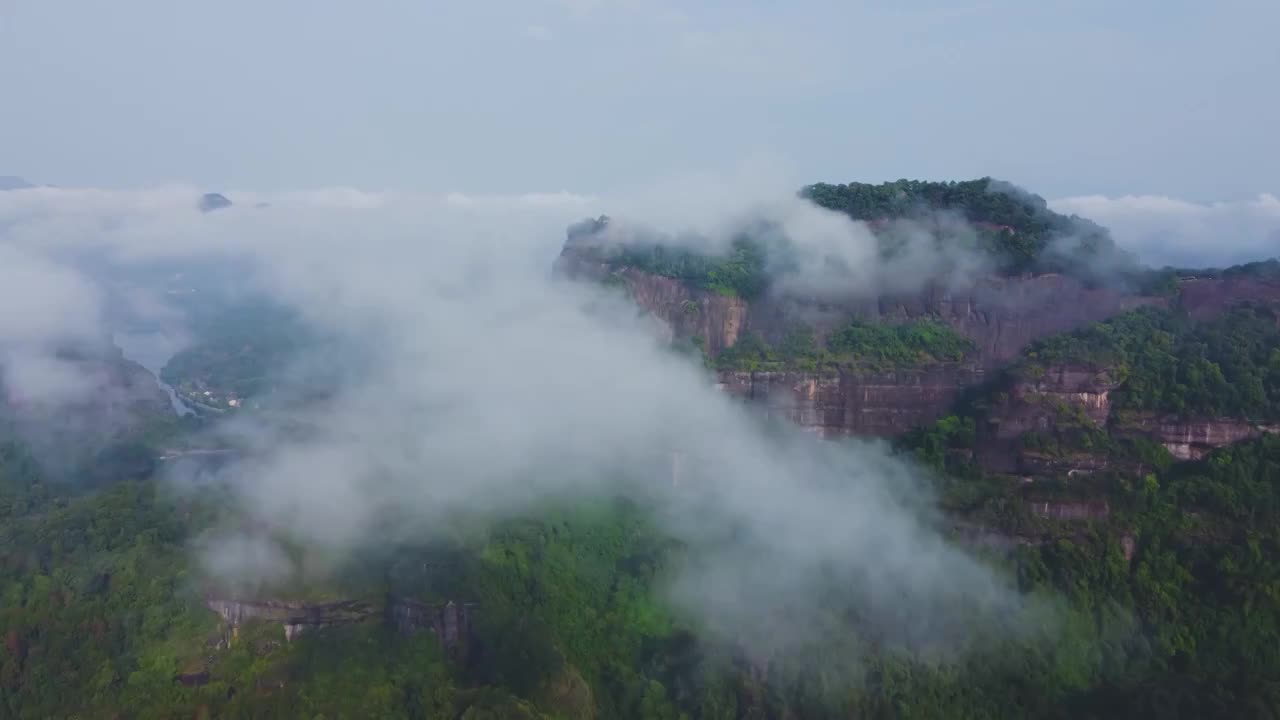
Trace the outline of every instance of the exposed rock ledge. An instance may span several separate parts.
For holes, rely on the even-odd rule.
[[[1176,458],[1182,460],[1194,460],[1202,458],[1214,449],[1260,437],[1265,434],[1280,434],[1280,424],[1259,424],[1236,418],[1195,418],[1159,417],[1149,414],[1141,414],[1126,419],[1117,429],[1120,433],[1145,435],[1159,442]]]
[[[281,600],[236,600],[209,597],[205,601],[206,607],[221,616],[225,631],[222,644],[227,644],[236,637],[242,624],[254,620],[281,624],[287,641],[305,632],[329,626],[357,623],[377,619],[391,624],[401,633],[407,635],[422,631],[430,631],[454,657],[464,653],[471,637],[474,604],[449,601],[439,605],[429,604],[405,597],[391,597],[385,605],[363,600],[345,600],[323,603],[311,603]]]
[[[830,370],[822,372],[720,371],[717,387],[734,396],[758,403],[767,415],[782,417],[824,437],[863,435],[889,437],[900,435],[919,425],[926,425],[945,413],[963,387],[978,383],[983,375],[982,367],[962,364],[939,364],[925,367],[882,371]]]
[[[360,622],[378,616],[379,608],[368,601],[350,600],[327,603],[310,603],[274,600],[248,601],[208,598],[204,604],[223,618],[224,627],[231,633],[227,641],[237,636],[240,626],[246,621],[255,620],[282,624],[287,640],[291,640],[307,629],[316,629],[327,626]]]

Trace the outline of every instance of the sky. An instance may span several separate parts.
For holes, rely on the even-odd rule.
[[[56,185],[131,188],[181,182],[209,189],[276,190],[323,187],[481,193],[608,192],[682,172],[724,169],[758,154],[783,158],[797,182],[1000,176],[1051,198],[1157,196],[1198,203],[1241,202],[1280,192],[1280,94],[1269,91],[1280,71],[1274,28],[1280,27],[1280,4],[1268,0],[1080,2],[803,1],[475,0],[460,2],[365,1],[360,3],[228,0],[219,2],[0,0],[0,173]]]

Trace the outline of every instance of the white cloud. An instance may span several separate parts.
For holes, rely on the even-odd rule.
[[[228,468],[224,480],[250,518],[312,546],[339,550],[383,542],[394,532],[421,539],[459,513],[522,514],[549,497],[652,493],[670,485],[670,452],[678,447],[689,457],[678,493],[661,493],[660,521],[687,549],[690,570],[676,578],[672,597],[696,617],[731,634],[776,626],[779,607],[817,616],[823,590],[839,585],[891,639],[933,641],[974,627],[975,609],[1012,610],[1022,602],[1001,577],[949,542],[914,507],[928,502],[911,469],[876,444],[820,442],[762,428],[693,364],[653,340],[633,307],[601,289],[556,282],[549,270],[568,226],[596,201],[569,193],[488,196],[369,193],[342,190],[259,196],[228,191],[236,206],[205,215],[193,210],[196,194],[107,193],[8,199],[0,207],[0,245],[53,262],[61,255],[89,248],[131,261],[198,257],[210,251],[237,253],[253,261],[261,288],[337,336],[358,344],[358,372],[320,408],[309,408],[279,429],[264,421],[244,433],[254,452]],[[684,200],[671,215],[694,227],[717,227],[716,212],[734,213],[756,200],[770,200],[761,178],[751,173],[735,182],[696,178],[622,206],[660,209],[675,196]],[[200,554],[216,574],[276,572],[277,558],[233,537],[226,549],[203,547]],[[852,230],[834,217],[793,214],[785,217],[821,240],[839,241]],[[780,207],[793,209],[794,191],[788,186]],[[78,323],[76,312],[48,324]],[[340,363],[345,355],[337,350],[325,358]]]
[[[1194,267],[1223,266],[1280,255],[1280,199],[1264,192],[1253,199],[1229,202],[1199,203],[1158,195],[1128,195],[1113,198],[1099,195],[1072,197],[1052,201],[1050,205],[1059,212],[1079,214],[1108,227],[1121,246],[1136,253],[1143,262],[1158,266],[1168,265]]]

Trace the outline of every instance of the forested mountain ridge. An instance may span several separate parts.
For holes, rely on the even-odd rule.
[[[408,538],[345,561],[324,581],[248,589],[211,577],[192,552],[216,529],[238,525],[237,513],[216,494],[177,494],[148,464],[106,463],[92,488],[47,476],[23,439],[9,436],[0,451],[0,717],[79,717],[695,718],[994,717],[1280,717],[1280,436],[1270,434],[1280,406],[1280,274],[1275,263],[1164,275],[1169,287],[1100,284],[1068,272],[999,270],[964,289],[925,284],[918,293],[834,301],[774,294],[767,280],[754,286],[755,248],[743,241],[723,259],[680,260],[661,273],[566,247],[559,269],[624,289],[725,390],[826,436],[892,436],[897,455],[927,469],[950,536],[1028,596],[1053,607],[1051,623],[966,649],[962,663],[885,643],[848,597],[824,595],[821,617],[789,615],[778,631],[799,637],[798,652],[772,654],[710,633],[675,610],[661,590],[668,575],[689,562],[688,549],[665,533],[650,498],[560,498],[504,521],[460,516],[428,542]],[[315,350],[315,338],[290,315],[259,306],[236,306],[202,320],[200,337],[164,373],[188,395],[222,390],[220,398],[270,398],[276,377]],[[829,202],[873,199],[851,211],[882,220],[880,198],[911,200],[890,210],[910,214],[937,192],[973,222],[1035,230],[1058,221],[1005,206],[971,215],[962,202],[978,185],[947,183],[836,188]],[[251,538],[277,530],[246,525]]]
[[[1122,265],[1136,265],[1133,259],[1118,250],[1106,229],[1084,218],[1063,215],[1051,210],[1043,198],[1009,183],[987,177],[969,181],[933,182],[905,179],[876,185],[856,182],[843,185],[820,183],[803,187],[801,195],[818,205],[876,225],[900,218],[922,218],[939,211],[955,212],[985,235],[983,249],[997,258],[997,267],[1004,272],[1084,272],[1088,264],[1097,260],[1112,265],[1112,270],[1123,270]]]
[[[958,183],[903,181],[878,185],[810,185],[800,193],[825,207],[861,220],[884,221],[928,217],[935,212],[959,213],[966,222],[997,226],[1004,242],[971,249],[983,257],[1024,253],[1016,268],[1003,262],[989,272],[957,278],[919,278],[915,288],[866,294],[853,285],[845,295],[810,296],[793,286],[773,287],[778,276],[767,255],[778,248],[777,240],[756,241],[748,233],[735,238],[729,249],[719,254],[662,243],[662,238],[618,236],[607,217],[572,225],[557,265],[561,272],[619,287],[646,313],[660,320],[673,341],[704,353],[725,388],[828,435],[871,434],[895,436],[941,416],[960,393],[1016,359],[1032,343],[1145,307],[1167,309],[1172,315],[1212,321],[1243,301],[1269,307],[1280,304],[1280,260],[1261,261],[1223,270],[1145,270],[1116,250],[1106,230],[1086,220],[1054,213],[1040,197],[986,178]],[[1061,265],[1063,246],[1073,247],[1074,265]],[[944,231],[938,242],[952,240]]]

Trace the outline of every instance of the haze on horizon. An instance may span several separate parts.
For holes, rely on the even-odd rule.
[[[212,5],[139,0],[85,4],[56,0],[0,1],[0,172],[40,184],[121,189],[181,183],[213,190],[274,191],[332,187],[467,194],[568,193],[597,196],[631,191],[691,172],[734,173],[750,158],[774,157],[773,169],[791,183],[994,177],[1009,180],[1107,225],[1149,262],[1198,263],[1235,262],[1280,246],[1280,166],[1259,159],[1280,156],[1280,98],[1265,90],[1280,70],[1271,29],[1280,25],[1280,5],[1253,0],[1213,3],[1019,3],[1006,0],[842,3],[816,0],[793,4],[611,0],[545,0],[410,4],[379,0],[353,5],[230,0]]]

